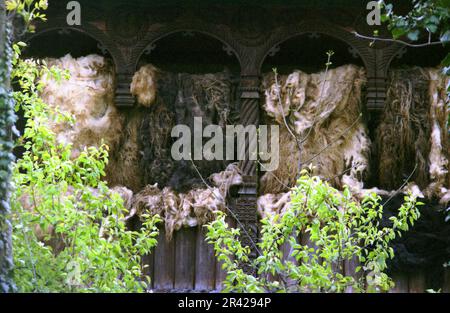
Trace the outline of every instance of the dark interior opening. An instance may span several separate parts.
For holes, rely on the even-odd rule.
[[[283,74],[288,74],[295,70],[300,70],[309,73],[318,72],[325,69],[328,57],[327,52],[331,50],[335,52],[331,59],[332,64],[330,68],[338,67],[347,64],[352,64],[364,66],[362,59],[359,56],[349,45],[342,41],[326,35],[318,33],[309,33],[289,39],[273,49],[274,55],[269,54],[266,58],[262,67],[262,73],[270,72],[273,68],[277,68],[278,73]]]
[[[411,66],[430,67],[435,67],[439,66],[442,60],[444,59],[448,52],[448,49],[446,49],[441,45],[435,45],[431,46],[417,48],[409,47],[401,52],[392,60],[390,68]]]
[[[186,31],[175,33],[162,38],[155,43],[149,50],[149,52],[143,54],[139,62],[138,67],[150,63],[165,71],[176,73],[183,73],[200,74],[220,72],[226,69],[238,77],[240,69],[239,63],[234,53],[226,51],[225,44],[218,40],[210,36],[197,32]]]
[[[39,58],[59,58],[64,56],[69,53],[75,58],[92,54],[96,54],[105,56],[109,56],[108,52],[102,50],[101,46],[98,41],[87,35],[79,31],[67,29],[62,29],[45,32],[34,37],[28,42],[28,46],[25,51],[25,56]]]

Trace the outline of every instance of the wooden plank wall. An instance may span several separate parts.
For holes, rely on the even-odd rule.
[[[426,272],[418,272],[414,273],[395,273],[392,275],[395,285],[391,293],[425,293],[428,289],[432,289],[427,284],[426,280],[427,274]],[[446,268],[444,272],[443,282],[439,292],[446,293],[450,293],[450,269]]]
[[[151,277],[151,283],[150,288],[155,292],[213,292],[222,290],[222,282],[226,276],[215,256],[213,246],[205,241],[206,235],[206,231],[205,227],[184,228],[174,233],[172,240],[169,241],[166,239],[164,227],[161,227],[158,239],[158,245],[150,255],[143,257],[143,261],[146,266],[145,273]],[[229,219],[230,226],[234,227],[235,223]]]
[[[151,277],[151,289],[155,292],[217,292],[222,290],[222,283],[227,273],[221,269],[221,264],[215,259],[213,246],[205,242],[206,229],[200,227],[183,229],[175,233],[171,241],[166,241],[164,228],[160,230],[158,245],[150,255],[143,258],[143,262],[147,265],[145,273]],[[396,286],[389,292],[394,293],[422,293],[429,289],[426,285],[426,273],[420,272],[414,274],[400,273],[394,273],[392,277]],[[356,260],[344,262],[335,266],[342,274],[359,278],[362,272],[356,273],[355,269],[358,265]],[[450,268],[446,268],[444,274],[444,282],[440,292],[450,293]],[[293,260],[288,255],[291,247],[286,243],[281,247],[285,259]],[[310,244],[308,236],[304,235],[298,241],[304,244]],[[229,220],[230,226],[235,227],[235,223]],[[351,293],[350,287],[346,292]]]

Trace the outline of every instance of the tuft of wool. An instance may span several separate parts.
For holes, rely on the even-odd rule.
[[[257,210],[260,218],[263,219],[277,214],[281,215],[290,208],[291,196],[291,192],[275,194],[266,194],[258,198],[257,203]]]
[[[263,80],[263,87],[266,91],[264,109],[269,117],[269,122],[280,124],[280,160],[278,169],[266,173],[262,176],[260,192],[264,194],[278,194],[286,192],[295,184],[299,170],[299,164],[303,167],[312,167],[312,174],[317,175],[324,179],[329,179],[334,186],[340,188],[346,183],[354,191],[358,191],[363,188],[362,182],[368,174],[370,149],[370,140],[367,134],[367,129],[361,117],[362,87],[366,80],[364,70],[356,66],[348,65],[324,72],[313,74],[307,74],[300,71],[296,71],[289,75],[276,77],[273,73],[266,75]],[[297,142],[301,142],[301,152],[299,150]]]
[[[199,225],[203,225],[214,220],[216,211],[224,211],[226,208],[226,198],[230,187],[242,183],[242,178],[237,169],[236,165],[232,164],[223,172],[212,175],[212,180],[215,186],[210,188],[199,188],[193,189],[185,193],[178,193],[169,187],[159,189],[157,185],[148,185],[140,192],[134,196],[131,213],[136,214],[141,217],[143,213],[148,213],[153,215],[157,214],[162,217],[165,223],[166,234],[168,241],[172,238],[173,232],[184,227],[193,227]]]
[[[123,186],[117,186],[113,188],[111,188],[111,191],[116,193],[122,198],[124,207],[128,212],[128,217],[127,215],[126,220],[134,214],[131,213],[133,201],[133,195],[134,197],[133,191]]]
[[[150,107],[155,101],[157,93],[157,78],[159,70],[151,64],[148,64],[143,66],[134,74],[130,88],[131,94],[137,97],[137,100],[139,104],[145,107]]]
[[[212,184],[218,188],[222,197],[226,198],[231,187],[234,186],[240,185],[243,183],[243,179],[241,175],[241,171],[236,163],[231,163],[233,164],[229,164],[225,170],[219,173],[216,173],[210,176],[209,180],[213,183]]]

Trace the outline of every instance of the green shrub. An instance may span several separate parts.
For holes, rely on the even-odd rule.
[[[23,136],[19,139],[19,143],[25,150],[23,156],[15,164],[13,172],[14,191],[12,199],[13,249],[15,263],[14,278],[20,292],[137,292],[145,290],[149,278],[143,276],[141,256],[149,253],[156,243],[158,216],[147,217],[140,231],[131,231],[126,228],[125,221],[126,211],[119,195],[111,191],[102,179],[108,158],[107,146],[86,148],[77,158],[71,159],[71,146],[57,143],[56,136],[48,127],[49,123],[62,120],[72,122],[73,118],[50,108],[38,95],[43,86],[39,79],[44,75],[53,75],[57,80],[65,79],[68,74],[60,69],[47,67],[45,63],[33,60],[20,60],[20,44],[14,46],[15,56],[12,79],[19,87],[14,97],[17,104],[16,109],[21,108],[27,121]]]
[[[418,203],[410,196],[405,196],[405,202],[399,209],[398,216],[390,218],[392,227],[380,227],[383,209],[379,198],[374,194],[367,196],[361,203],[355,201],[347,188],[341,193],[316,177],[310,177],[305,170],[292,192],[291,207],[282,215],[271,216],[262,220],[261,239],[257,246],[259,256],[254,260],[249,259],[250,247],[242,247],[239,239],[240,231],[229,227],[225,221],[225,215],[221,212],[219,218],[208,225],[207,241],[212,243],[219,261],[223,262],[223,267],[228,273],[224,284],[226,292],[343,292],[350,288],[355,292],[372,292],[385,291],[392,287],[392,281],[385,272],[387,259],[395,257],[393,250],[388,243],[410,227],[419,216]],[[356,260],[361,266],[355,270],[364,272],[360,279],[344,275],[337,269],[344,260]],[[288,241],[291,248],[289,259],[284,258],[279,246]],[[310,243],[303,245],[296,240],[300,234],[308,234]],[[253,275],[244,272],[241,265],[247,262],[257,274]]]

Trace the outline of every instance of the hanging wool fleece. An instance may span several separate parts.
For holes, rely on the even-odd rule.
[[[280,127],[280,160],[278,169],[265,173],[261,179],[261,193],[274,195],[289,191],[289,188],[294,186],[299,172],[299,164],[303,167],[313,166],[312,174],[328,179],[335,187],[340,188],[345,184],[358,194],[363,188],[363,179],[367,176],[369,167],[370,141],[361,113],[362,87],[365,82],[365,74],[363,69],[352,65],[346,65],[338,68],[314,74],[306,74],[298,70],[287,76],[279,76],[272,73],[265,75],[263,82],[265,93],[264,109],[267,114],[269,123],[277,123]]]
[[[449,113],[446,86],[449,78],[444,76],[439,69],[413,67],[409,68],[391,70],[386,104],[379,127],[376,132],[376,142],[378,165],[378,176],[381,187],[389,189],[398,189],[408,177],[410,186],[415,187],[417,194],[427,198],[438,197],[443,204],[450,202],[450,184],[448,170],[449,163],[448,118]]]
[[[145,185],[158,183],[159,187],[169,186],[176,191],[184,192],[193,188],[204,187],[197,170],[205,177],[224,169],[226,165],[223,161],[194,161],[195,167],[190,160],[174,161],[171,154],[171,148],[175,138],[170,137],[174,124],[188,126],[194,136],[194,117],[202,117],[202,126],[216,124],[225,127],[230,117],[234,100],[234,87],[230,74],[226,72],[200,75],[186,74],[174,74],[161,71],[151,65],[143,65],[134,76],[131,87],[131,91],[136,97],[141,107],[138,114],[142,119],[133,120],[135,125],[129,125],[134,129],[138,128],[141,158],[142,180]],[[193,145],[191,145],[191,155],[193,155]],[[193,137],[190,143],[194,143]]]
[[[209,179],[214,187],[206,188],[207,187],[193,189],[185,193],[178,193],[169,187],[159,188],[157,184],[153,185],[148,185],[140,192],[134,195],[133,199],[129,204],[130,217],[136,215],[140,217],[145,213],[153,215],[157,214],[161,216],[165,223],[166,235],[169,240],[172,238],[173,232],[184,227],[193,227],[199,225],[203,225],[214,220],[216,211],[225,211],[227,195],[231,187],[242,183],[242,178],[236,164],[230,164],[224,171],[212,175]]]
[[[58,80],[49,75],[43,77],[45,85],[40,95],[44,102],[54,109],[71,116],[75,119],[75,123],[54,121],[50,125],[51,130],[56,134],[58,142],[73,145],[72,156],[76,157],[86,147],[100,147],[102,141],[108,146],[110,155],[116,153],[119,145],[123,122],[123,118],[118,112],[114,104],[114,70],[112,64],[102,56],[90,55],[74,59],[70,54],[58,59],[46,59],[48,67],[56,67],[69,72],[71,78]],[[107,176],[113,175],[114,166],[110,164],[107,169]]]

